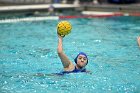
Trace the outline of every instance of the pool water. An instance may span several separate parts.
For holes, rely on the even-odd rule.
[[[73,60],[80,51],[86,52],[89,58],[89,63],[86,68],[93,74],[83,73],[74,73],[68,74],[61,76],[52,75],[52,73],[58,73],[62,71],[63,67],[59,58],[56,51],[57,47],[57,42],[56,25],[61,20],[48,20],[32,22],[24,22],[10,23],[0,24],[0,93],[140,93],[140,49],[137,44],[136,38],[140,35],[140,17],[111,17],[109,18],[94,18],[90,19],[86,18],[80,19],[69,19],[73,27],[72,31],[69,35],[64,38],[64,49],[70,60],[74,61]],[[46,74],[45,76],[40,75],[36,75],[37,73]]]

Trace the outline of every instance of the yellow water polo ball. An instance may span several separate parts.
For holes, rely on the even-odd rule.
[[[64,36],[69,34],[71,31],[72,27],[70,23],[71,22],[66,21],[62,21],[58,23],[57,28],[57,32],[60,36]]]

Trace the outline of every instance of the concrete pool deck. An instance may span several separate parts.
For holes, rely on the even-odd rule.
[[[90,5],[86,6],[88,5],[83,5],[85,9],[84,10],[82,13],[86,15],[97,15],[94,13],[100,14],[100,12],[103,12],[105,14],[110,14],[111,16],[111,13],[114,15],[118,14],[116,15],[131,16],[140,16],[140,4],[114,4],[116,5],[112,4],[104,4],[100,5]]]
[[[65,9],[72,8],[76,8],[81,7],[79,5],[69,4],[38,4],[36,5],[16,5],[4,6],[0,6],[0,12],[4,12],[13,11],[21,11],[25,10],[23,11],[30,10],[38,10],[47,9],[51,6],[55,7],[53,8],[56,9]]]
[[[86,6],[88,5],[82,5],[86,8],[84,9],[86,10],[90,11],[89,10],[93,11],[97,10],[95,11],[101,11],[114,12],[140,12],[140,4],[114,4],[116,5],[112,4],[104,4],[100,5],[90,5]]]
[[[32,11],[30,12],[36,11],[40,11],[45,10],[47,12],[49,7],[51,6],[49,5],[51,5],[55,8],[53,9],[60,10],[58,9],[64,10],[71,9],[81,11],[81,13],[83,13],[85,15],[97,15],[94,13],[98,12],[102,12],[100,13],[96,13],[101,15],[101,13],[103,14],[107,14],[104,12],[109,12],[113,13],[111,12],[117,13],[115,12],[120,13],[125,13],[125,15],[130,14],[128,13],[135,14],[137,17],[137,15],[140,16],[140,4],[124,4],[120,5],[108,4],[96,4],[98,5],[90,4],[74,5],[74,4],[38,4],[36,5],[14,5],[4,6],[0,6],[0,13],[18,12],[27,11]],[[84,13],[82,12],[83,10],[84,12]]]

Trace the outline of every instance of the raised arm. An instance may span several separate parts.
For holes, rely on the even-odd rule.
[[[140,35],[137,39],[137,42],[140,48]]]
[[[63,51],[63,37],[62,37],[58,35],[58,43],[57,52],[59,56],[59,58],[60,58],[64,68],[64,70],[69,70],[67,71],[72,70],[74,69],[74,64],[71,62]]]

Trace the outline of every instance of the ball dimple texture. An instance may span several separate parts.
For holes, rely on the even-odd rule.
[[[57,28],[57,33],[62,36],[68,35],[71,31],[72,27],[70,23],[67,21],[62,21],[58,23]]]

